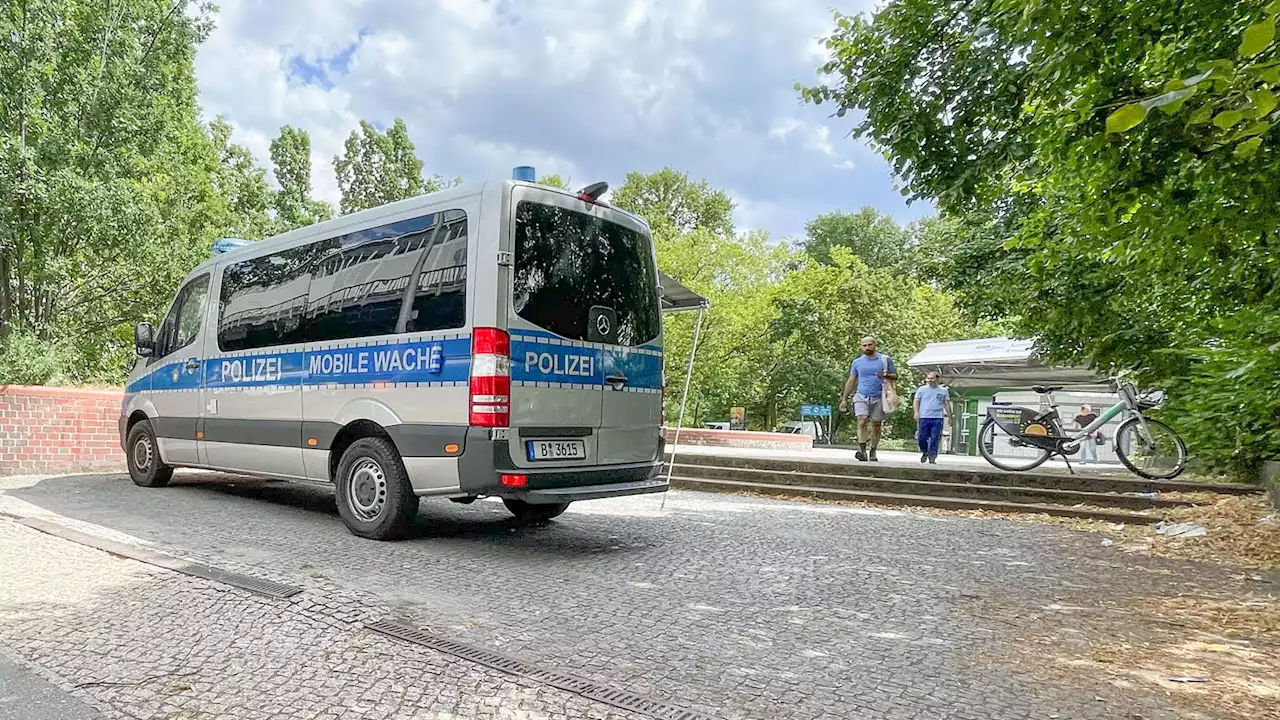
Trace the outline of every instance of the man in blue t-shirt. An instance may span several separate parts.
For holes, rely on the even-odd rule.
[[[861,354],[852,361],[848,377],[840,398],[839,408],[841,412],[848,412],[848,397],[853,394],[855,411],[858,421],[858,437],[859,449],[855,456],[860,461],[877,461],[877,450],[885,413],[883,402],[884,388],[883,381],[894,382],[897,378],[896,369],[890,356],[878,354],[876,338],[867,336],[860,341]],[[870,449],[868,454],[868,438],[870,438]]]
[[[949,422],[951,414],[950,402],[948,389],[940,384],[938,372],[929,372],[926,377],[926,384],[917,389],[913,402],[915,418],[918,422],[917,440],[921,451],[921,462],[936,464],[944,424]]]

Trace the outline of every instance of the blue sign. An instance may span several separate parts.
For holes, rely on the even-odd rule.
[[[831,405],[803,404],[800,409],[800,415],[805,416],[830,417],[833,409]]]

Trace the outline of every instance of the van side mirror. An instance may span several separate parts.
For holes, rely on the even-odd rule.
[[[154,351],[154,332],[152,324],[147,322],[140,322],[135,325],[135,350],[137,354],[142,357],[149,357],[153,355]]]

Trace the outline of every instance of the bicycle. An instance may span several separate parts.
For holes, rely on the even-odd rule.
[[[1093,434],[1117,415],[1127,416],[1116,431],[1115,446],[1117,457],[1129,470],[1146,479],[1172,479],[1184,471],[1187,454],[1185,443],[1173,429],[1143,413],[1164,404],[1163,391],[1140,392],[1132,383],[1117,379],[1112,382],[1121,400],[1100,414],[1092,423],[1073,431],[1064,432],[1053,395],[1063,386],[1033,386],[1032,391],[1047,397],[1049,409],[1043,411],[1008,405],[991,405],[979,431],[978,446],[981,455],[992,465],[1002,470],[1018,472],[1034,469],[1056,455],[1062,457],[1073,474],[1069,456],[1079,452],[1082,442],[1093,442]],[[1007,435],[1010,447],[1031,449],[1032,453],[1021,458],[995,457],[998,432]],[[1167,469],[1156,469],[1154,463],[1172,459]],[[1019,458],[1028,461],[1018,465]]]

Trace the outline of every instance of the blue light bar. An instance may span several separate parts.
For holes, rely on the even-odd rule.
[[[213,243],[212,250],[214,255],[222,254],[250,244],[254,241],[238,238],[220,238]]]
[[[518,166],[513,169],[512,179],[517,181],[532,182],[536,182],[536,175],[535,168],[531,166]]]

